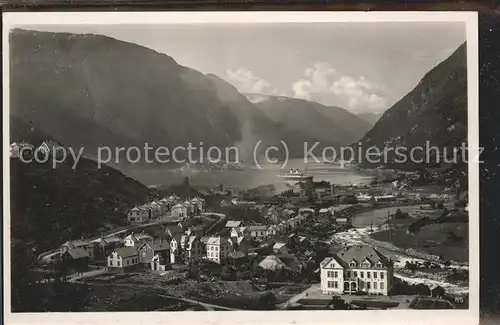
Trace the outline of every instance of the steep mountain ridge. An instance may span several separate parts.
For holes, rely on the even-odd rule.
[[[333,140],[338,143],[343,144],[349,144],[359,140],[370,129],[371,125],[366,121],[344,109],[332,106],[325,106],[316,102],[309,101],[281,96],[267,96],[267,98],[262,96],[248,95],[262,111],[271,119],[282,126],[289,131],[300,132],[308,136],[316,138],[324,141]]]
[[[409,150],[413,147],[425,145],[426,141],[433,145],[443,148],[459,147],[463,143],[467,143],[467,82],[466,59],[466,44],[464,43],[449,57],[435,67],[425,75],[416,87],[384,113],[374,126],[361,140],[363,148],[374,146],[380,148],[401,146]]]
[[[11,113],[25,121],[33,121],[53,137],[65,140],[70,146],[83,146],[94,151],[99,145],[112,147],[132,145],[143,147],[145,142],[151,145],[185,146],[190,142],[195,144],[202,142],[208,145],[226,146],[240,140],[238,121],[229,108],[219,101],[203,74],[179,65],[170,57],[144,47],[99,35],[80,35],[20,30],[13,30],[10,35]]]

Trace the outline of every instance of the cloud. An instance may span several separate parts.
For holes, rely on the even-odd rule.
[[[228,69],[226,71],[227,80],[233,84],[240,92],[245,93],[255,93],[262,94],[273,95],[277,94],[277,91],[268,81],[253,74],[253,72],[243,67],[241,67],[236,70],[232,70]]]
[[[317,101],[323,104],[334,105],[340,106],[352,110],[382,110],[388,108],[388,99],[384,96],[383,87],[380,86],[368,80],[364,76],[357,79],[347,76],[339,75],[336,70],[326,63],[315,63],[304,70],[304,77],[295,82],[292,86],[294,97],[309,100]]]
[[[328,64],[319,62],[313,64],[313,66],[305,69],[304,74],[305,78],[299,80],[293,84],[292,88],[294,95],[294,97],[303,99],[310,100],[319,95],[323,93],[327,92],[336,73],[335,69],[331,68]]]
[[[388,107],[388,100],[385,96],[381,94],[381,87],[367,80],[366,78],[362,76],[357,80],[348,76],[343,76],[334,82],[330,89],[333,94],[346,100],[349,108],[353,110],[365,109],[374,110],[380,110]]]

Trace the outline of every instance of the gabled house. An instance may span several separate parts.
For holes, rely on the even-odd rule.
[[[21,142],[17,143],[15,142],[10,145],[9,152],[10,159],[11,158],[20,158],[21,156],[24,158],[28,158],[33,157],[34,151],[34,146],[26,142]]]
[[[229,254],[232,250],[231,251],[232,244],[228,238],[218,236],[216,237],[210,237],[207,242],[206,249],[206,254],[207,259],[212,261],[218,263],[218,264],[225,263]]]
[[[188,211],[186,207],[182,204],[179,203],[179,204],[174,205],[171,210],[171,213],[172,217],[180,219],[187,219],[188,217]]]
[[[72,249],[68,250],[61,254],[61,258],[63,262],[70,266],[70,268],[81,271],[87,269],[89,260],[89,255],[86,250],[81,247],[77,247]]]
[[[230,236],[233,237],[238,237],[242,236],[246,237],[250,237],[251,233],[248,227],[235,227],[230,229]]]
[[[151,208],[151,219],[158,219],[162,215],[161,210],[161,206],[156,201],[152,201],[154,202],[149,203],[149,207]]]
[[[192,199],[191,202],[195,207],[195,209],[196,213],[200,213],[204,211],[204,208],[205,200],[201,198],[197,197],[196,197]]]
[[[393,286],[393,269],[392,262],[371,246],[352,246],[324,259],[320,264],[321,272],[321,290],[327,294],[355,294],[362,292],[367,294],[388,295]]]
[[[89,242],[89,241],[82,239],[78,240],[68,241],[61,245],[60,248],[61,255],[62,255],[67,252],[75,249],[80,248],[86,251],[88,259],[90,260],[94,260],[94,244]]]
[[[153,237],[150,235],[143,232],[144,233],[140,233],[136,234],[132,233],[124,238],[123,241],[125,247],[136,247],[136,248],[140,246],[145,242],[152,241]]]
[[[188,200],[186,200],[182,205],[186,207],[187,215],[189,216],[193,216],[195,213],[195,206]]]
[[[42,142],[42,143],[36,150],[39,152],[41,152],[46,155],[50,155],[59,158],[64,158],[65,150],[65,148],[61,146],[57,143],[56,142],[51,140],[49,140]]]
[[[274,236],[276,235],[278,230],[277,229],[279,228],[275,225],[271,225],[267,230],[267,236],[269,237]]]
[[[113,269],[122,271],[126,271],[131,270],[135,268],[139,265],[139,257],[137,249],[134,247],[120,247],[122,248],[117,248],[111,252],[107,259],[107,265],[108,269]]]
[[[278,242],[273,245],[273,253],[276,254],[288,254],[289,252],[289,250],[285,243],[281,242]]]
[[[155,240],[151,242],[147,242],[141,245],[138,250],[139,262],[145,265],[149,268],[152,268],[151,262],[152,264],[153,259],[156,255],[161,256],[163,262],[170,261],[170,244],[168,241],[159,239],[161,240]]]
[[[264,225],[251,225],[253,226],[249,226],[248,228],[250,232],[250,236],[253,238],[261,240],[267,237],[267,227]]]
[[[139,222],[137,223],[143,222],[142,217],[141,210],[136,206],[129,210],[127,214],[127,220],[132,223],[134,223]]]
[[[122,239],[116,236],[109,236],[105,237],[101,236],[101,237],[95,239],[90,242],[94,245],[94,251],[95,259],[103,259],[107,257],[111,252],[113,250],[118,247],[122,245]]]
[[[243,226],[243,223],[240,221],[229,220],[229,222],[228,220],[225,226],[227,228],[235,228]]]
[[[202,244],[200,240],[200,237],[196,236],[187,236],[185,235],[181,237],[181,241],[180,243],[182,251],[182,258],[186,264],[190,264],[201,260],[203,256],[202,255],[203,251],[202,248]]]

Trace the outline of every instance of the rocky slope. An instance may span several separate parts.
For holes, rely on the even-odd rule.
[[[98,35],[80,35],[19,30],[15,30],[10,34],[11,113],[25,121],[32,121],[56,139],[64,139],[68,146],[85,146],[89,156],[101,145],[112,147],[136,145],[142,148],[146,142],[152,145],[185,146],[189,143],[224,146],[240,140],[240,132],[237,119],[228,107],[219,101],[208,80],[199,72],[180,66],[170,57],[141,46]]]
[[[318,103],[299,99],[295,99],[282,96],[269,96],[265,97],[261,95],[250,94],[249,97],[269,118],[278,123],[291,132],[299,132],[308,136],[325,141],[331,141],[342,144],[349,144],[358,141],[371,127],[370,123],[342,108],[331,106],[325,106]]]
[[[104,165],[99,169],[96,162],[82,157],[73,171],[73,160],[69,159],[54,169],[51,163],[24,163],[17,159],[11,157],[10,161],[11,205],[11,237],[21,241],[40,252],[50,248],[56,247],[69,239],[75,239],[85,235],[96,235],[110,225],[117,225],[124,224],[126,219],[126,211],[135,204],[144,203],[148,198],[152,198],[155,194],[144,185],[114,169]],[[11,141],[29,140],[33,145],[38,145],[44,140],[55,140],[32,124],[27,124],[14,118],[11,122]]]
[[[384,113],[374,126],[361,140],[363,148],[374,146],[380,148],[401,146],[410,149],[415,146],[425,145],[426,141],[441,148],[449,148],[458,146],[467,140],[467,82],[466,59],[466,44],[463,44],[448,58],[439,64],[425,75],[416,87]],[[392,154],[388,154],[389,160],[393,159]]]

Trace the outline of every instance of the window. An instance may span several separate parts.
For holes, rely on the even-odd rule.
[[[376,265],[377,268],[381,268],[382,266],[382,265],[379,261]]]
[[[370,290],[371,288],[371,284],[372,283],[368,282],[365,284],[367,285],[367,289]]]
[[[333,277],[336,278],[338,278],[338,271],[334,271],[333,273],[334,273]]]
[[[377,282],[374,282],[373,284],[373,288],[376,289],[377,289]]]
[[[384,282],[381,282],[380,285],[380,289],[382,289],[383,291],[384,287]]]
[[[357,278],[357,271],[353,271],[353,277]]]
[[[334,283],[334,288],[338,288],[338,283],[339,282],[335,281],[334,281],[333,285]]]
[[[218,258],[219,256],[219,254],[217,252],[215,257]]]
[[[355,267],[356,265],[356,264],[353,260],[350,264],[351,267]]]
[[[368,270],[367,273],[367,278],[371,278],[371,274]]]
[[[377,279],[377,275],[378,273],[377,272],[373,272],[373,278],[376,279]]]
[[[369,263],[365,262],[363,262],[362,265],[363,268],[368,268],[370,266]]]
[[[351,276],[351,272],[349,271],[347,271],[346,276],[348,278],[352,277]]]
[[[113,261],[111,258],[109,261],[109,265],[112,266],[113,266]]]
[[[120,267],[120,260],[117,261],[117,266]]]
[[[126,262],[127,260],[127,265],[131,264],[130,263],[130,260],[127,259]]]
[[[364,272],[362,271],[360,271],[360,277],[363,278],[364,278]]]
[[[384,279],[384,273],[382,272],[380,272],[380,279]]]

